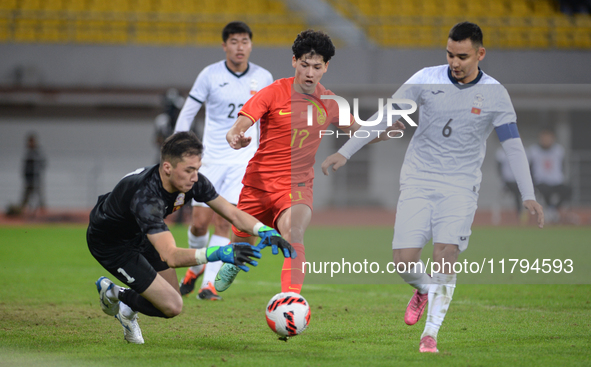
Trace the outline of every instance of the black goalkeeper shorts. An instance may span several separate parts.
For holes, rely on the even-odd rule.
[[[87,233],[87,241],[90,252],[101,265],[121,282],[127,285],[138,293],[143,293],[152,283],[156,277],[158,272],[169,269],[169,267],[161,258],[159,254],[149,241],[146,236],[142,236],[129,241],[119,241],[116,243],[108,243],[103,239],[97,236],[93,236],[90,227]]]

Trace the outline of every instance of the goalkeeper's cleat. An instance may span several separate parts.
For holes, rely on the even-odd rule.
[[[196,281],[198,277],[202,275],[205,269],[205,268],[203,265],[201,270],[197,275],[191,268],[187,269],[185,276],[179,285],[180,289],[180,292],[182,296],[186,295],[194,291]]]
[[[210,300],[214,301],[218,300],[222,300],[222,297],[218,295],[215,288],[211,282],[208,282],[206,287],[201,288],[201,289],[198,294],[197,299],[202,300]]]
[[[113,301],[109,299],[106,294],[108,290],[112,289],[114,287],[114,283],[107,278],[103,276],[98,279],[95,284],[99,293],[100,302],[101,308],[103,312],[110,316],[115,316],[119,311],[119,301]]]
[[[137,312],[131,319],[126,317],[120,312],[115,316],[119,321],[123,328],[124,335],[124,339],[130,343],[139,344],[144,344],[144,340],[138,323],[138,319]]]
[[[404,319],[405,323],[409,325],[413,325],[417,323],[423,315],[428,299],[428,294],[420,294],[415,288],[414,294],[408,304],[406,310]]]
[[[426,336],[421,339],[420,343],[419,350],[422,353],[437,353],[439,352],[437,348],[437,341],[431,336]]]
[[[216,276],[214,284],[215,288],[218,292],[222,292],[229,288],[232,283],[235,279],[240,270],[237,266],[228,263],[224,263],[221,267]]]

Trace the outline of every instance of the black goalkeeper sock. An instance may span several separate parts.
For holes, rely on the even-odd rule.
[[[150,302],[135,291],[131,289],[127,288],[121,288],[118,294],[118,299],[122,302],[129,306],[132,310],[137,311],[148,316],[168,318],[163,312],[158,309]]]

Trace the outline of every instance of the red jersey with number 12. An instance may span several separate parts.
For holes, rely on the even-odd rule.
[[[315,162],[315,156],[322,138],[321,130],[329,130],[329,124],[338,125],[339,119],[338,104],[333,100],[321,100],[320,95],[335,95],[319,83],[313,94],[304,94],[296,92],[293,86],[294,77],[278,80],[258,92],[243,106],[239,114],[247,117],[252,120],[253,124],[260,119],[261,134],[259,147],[254,156],[248,164],[243,181],[244,185],[251,186],[267,192],[289,191],[292,186],[302,185],[314,178],[313,166]],[[308,106],[312,106],[312,124],[308,127]],[[352,116],[348,121],[353,121]]]

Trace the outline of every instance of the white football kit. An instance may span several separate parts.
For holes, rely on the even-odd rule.
[[[409,145],[401,171],[400,186],[401,193],[397,209],[393,244],[393,248],[421,248],[432,238],[434,243],[457,244],[461,252],[467,248],[472,224],[477,206],[478,192],[482,177],[481,167],[486,151],[486,140],[493,129],[501,127],[500,138],[512,123],[515,133],[509,137],[519,136],[515,125],[517,118],[509,96],[505,88],[493,78],[480,71],[476,79],[469,84],[459,84],[451,75],[448,64],[423,69],[414,75],[394,94],[393,98],[412,99],[419,107],[419,123]]]
[[[197,113],[203,104],[206,104],[205,127],[203,134],[204,153],[202,159],[203,166],[200,170],[212,183],[220,195],[233,204],[237,204],[242,185],[241,181],[248,163],[258,148],[259,128],[251,129],[245,135],[253,137],[249,147],[238,150],[232,149],[226,141],[226,134],[237,119],[238,113],[246,101],[260,90],[273,82],[271,73],[256,64],[249,63],[246,71],[241,74],[236,74],[227,67],[225,59],[204,68],[198,76],[180,113],[175,128],[175,132],[188,131]],[[204,205],[194,202],[193,205]]]
[[[478,192],[482,176],[481,167],[486,151],[486,139],[495,128],[504,148],[513,159],[511,165],[516,177],[524,200],[535,199],[526,157],[516,126],[516,115],[507,91],[500,83],[480,70],[476,79],[468,84],[460,84],[452,76],[447,65],[423,68],[414,75],[393,95],[392,99],[409,99],[415,102],[419,109],[419,124],[409,144],[401,171],[400,186],[401,192],[397,209],[393,245],[393,249],[410,248],[421,248],[432,238],[434,243],[457,244],[461,252],[467,248],[471,226],[477,206]],[[338,152],[348,158],[364,144],[351,138]],[[386,115],[378,127],[385,128]],[[403,109],[407,106],[395,106],[395,109]],[[376,120],[375,114],[370,120]]]

